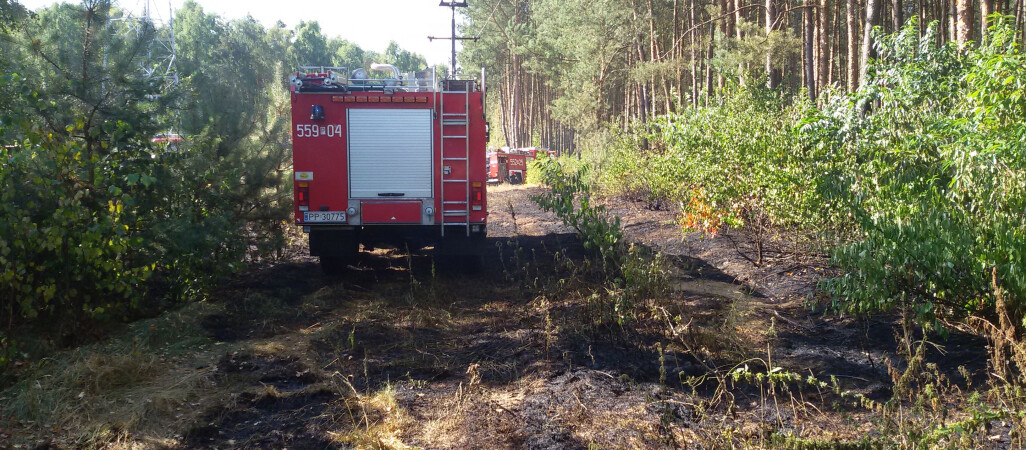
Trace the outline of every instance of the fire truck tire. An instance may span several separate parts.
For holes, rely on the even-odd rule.
[[[326,275],[336,275],[344,272],[347,266],[356,262],[359,254],[359,248],[358,235],[351,231],[345,231],[323,230],[310,233],[310,242],[311,254],[319,256],[322,270]]]
[[[460,274],[472,275],[480,273],[483,267],[483,259],[480,255],[462,254],[442,254],[434,256],[434,262],[442,271]]]
[[[345,271],[348,264],[347,258],[337,257],[330,257],[322,256],[320,259],[320,264],[322,271],[325,275],[340,275]]]

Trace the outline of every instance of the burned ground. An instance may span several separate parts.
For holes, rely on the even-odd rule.
[[[759,269],[746,263],[728,237],[682,236],[672,213],[648,209],[640,204],[610,204],[632,241],[662,254],[667,287],[660,298],[646,300],[631,323],[618,323],[597,300],[609,283],[589,267],[588,253],[571,231],[528,199],[542,188],[506,186],[490,191],[490,227],[480,271],[449,263],[428,251],[412,254],[394,248],[367,252],[341,276],[323,276],[314,261],[301,259],[249,271],[226,283],[193,317],[197,329],[189,346],[179,350],[173,338],[154,347],[167,354],[164,364],[198,379],[188,401],[173,402],[165,412],[143,410],[136,422],[124,423],[105,418],[64,424],[48,434],[32,423],[13,428],[40,433],[17,442],[40,443],[38,435],[52,435],[44,442],[59,447],[83,445],[182,448],[338,448],[361,447],[487,448],[643,448],[765,446],[804,441],[853,446],[870,436],[878,419],[865,403],[890,399],[896,374],[903,366],[893,318],[845,318],[809,310],[808,293],[827,266],[822,259],[772,261]],[[927,361],[949,360],[944,366],[953,386],[967,386],[954,367],[962,365],[972,379],[986,369],[980,343],[956,336],[944,357],[932,348]],[[795,374],[770,384],[757,375]],[[132,398],[114,391],[114,401]],[[89,432],[89,440],[68,437]]]

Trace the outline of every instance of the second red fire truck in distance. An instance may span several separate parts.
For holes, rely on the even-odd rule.
[[[537,158],[540,153],[554,159],[557,155],[556,151],[532,147],[511,149],[503,146],[501,149],[487,153],[488,164],[487,169],[489,183],[500,183],[521,184],[527,180],[527,172],[529,163]]]
[[[439,249],[459,248],[485,237],[487,220],[485,144],[487,140],[484,107],[483,71],[480,79],[436,79],[433,71],[402,74],[395,66],[374,64],[370,69],[385,71],[385,78],[372,78],[366,69],[349,70],[339,67],[302,67],[290,77],[296,224],[309,234],[310,254],[319,257],[326,272],[336,272],[356,258],[360,244],[369,247],[382,243],[418,248],[434,244]]]

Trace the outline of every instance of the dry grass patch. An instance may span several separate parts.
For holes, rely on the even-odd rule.
[[[333,441],[361,449],[405,449],[414,448],[403,441],[402,436],[413,424],[413,420],[400,405],[396,397],[395,385],[389,383],[383,388],[372,393],[360,394],[342,375],[336,374],[331,381],[337,391],[343,394],[342,402],[349,414],[351,421],[349,430],[333,431],[328,433]]]
[[[209,305],[197,304],[159,318],[138,322],[109,342],[82,347],[44,359],[17,384],[0,393],[0,416],[13,418],[23,425],[26,436],[43,437],[57,444],[95,446],[126,446],[132,436],[142,436],[154,442],[172,442],[175,432],[193,420],[204,406],[217,396],[213,362],[215,357],[211,345],[195,327],[196,319],[212,310]]]

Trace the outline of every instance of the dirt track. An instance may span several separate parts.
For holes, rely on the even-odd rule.
[[[473,275],[433,265],[431,255],[409,255],[393,250],[376,250],[340,278],[321,277],[314,263],[285,264],[252,274],[223,291],[226,313],[209,317],[203,322],[212,339],[243,343],[238,350],[222,356],[215,364],[223,385],[234,392],[229,403],[210,406],[184,438],[182,447],[322,447],[376,442],[438,448],[584,448],[596,443],[606,447],[671,447],[684,444],[692,432],[670,421],[693,416],[680,406],[696,403],[672,381],[660,386],[660,366],[673,377],[701,374],[705,369],[651,329],[628,334],[596,333],[573,322],[573,304],[539,297],[538,280],[556,272],[553,254],[565,251],[571,261],[584,257],[576,238],[555,217],[542,211],[527,198],[541,189],[501,187],[490,192],[489,249],[483,270]],[[871,388],[887,373],[870,361],[872,353],[894,347],[892,342],[865,353],[845,345],[857,330],[846,329],[840,337],[832,325],[810,317],[789,298],[767,298],[756,284],[746,289],[704,258],[729,267],[726,254],[709,242],[683,243],[670,214],[637,209],[618,211],[630,236],[671,256],[676,265],[672,297],[703,315],[717,316],[740,299],[747,311],[738,311],[738,340],[755,339],[759,349],[769,340],[757,330],[776,315],[776,346],[792,350],[776,357],[821,371],[856,374]],[[261,306],[246,307],[247,298],[291,298],[302,313],[264,317]],[[735,344],[720,343],[704,352],[718,353]],[[656,343],[668,352],[661,365]],[[821,338],[808,339],[809,330]],[[802,337],[791,344],[790,335]],[[728,350],[744,353],[740,346]]]
[[[583,325],[580,301],[544,298],[544,284],[562,276],[559,264],[581,264],[585,254],[574,234],[527,198],[541,188],[506,186],[491,190],[488,252],[482,270],[472,274],[436,264],[429,253],[411,256],[395,250],[376,250],[340,278],[321,277],[313,263],[285,264],[258,272],[223,291],[226,313],[209,317],[204,324],[213,339],[242,342],[237,351],[221,356],[216,366],[231,401],[208,407],[182,441],[182,447],[330,447],[361,444],[442,448],[505,448],[668,447],[727,444],[761,439],[770,429],[807,437],[830,433],[845,439],[840,417],[825,415],[812,425],[791,411],[771,408],[747,387],[735,386],[731,402],[721,401],[714,381],[686,387],[683,380],[746,365],[757,371],[769,363],[797,373],[839,380],[840,386],[882,401],[891,393],[886,360],[899,364],[890,323],[846,320],[811,314],[805,306],[806,294],[822,269],[822,261],[778,261],[758,270],[742,259],[728,237],[683,239],[671,213],[647,210],[638,204],[610,204],[631,240],[662,252],[671,263],[670,294],[663,304],[691,316],[691,355],[654,319],[626,333]],[[250,312],[245,299],[256,297],[291,298],[300,313],[266,317],[259,306]],[[723,440],[724,429],[738,436]]]
[[[594,278],[579,240],[553,216],[528,200],[542,188],[505,186],[489,190],[489,236],[481,270],[443,265],[430,255],[383,249],[368,252],[342,277],[325,277],[311,258],[250,271],[223,287],[199,322],[207,342],[196,352],[172,361],[206,382],[205,393],[177,406],[173,422],[128,427],[119,439],[147,446],[187,448],[339,448],[366,446],[444,448],[630,448],[717,447],[767,443],[771,434],[846,440],[861,438],[858,424],[869,421],[867,410],[848,407],[832,393],[794,386],[790,405],[768,399],[758,385],[732,382],[727,375],[739,368],[765,372],[770,367],[838,382],[838,387],[881,400],[889,398],[892,380],[887,364],[899,365],[891,323],[879,319],[867,322],[810,313],[804,302],[812,284],[823,269],[823,261],[777,259],[759,269],[744,261],[728,236],[682,238],[672,214],[629,203],[608,202],[633,242],[662,252],[667,262],[668,294],[640,306],[638,320],[625,328],[609,321],[593,300],[602,293],[604,280]],[[976,354],[953,345],[947,357],[979,373],[983,368]]]

